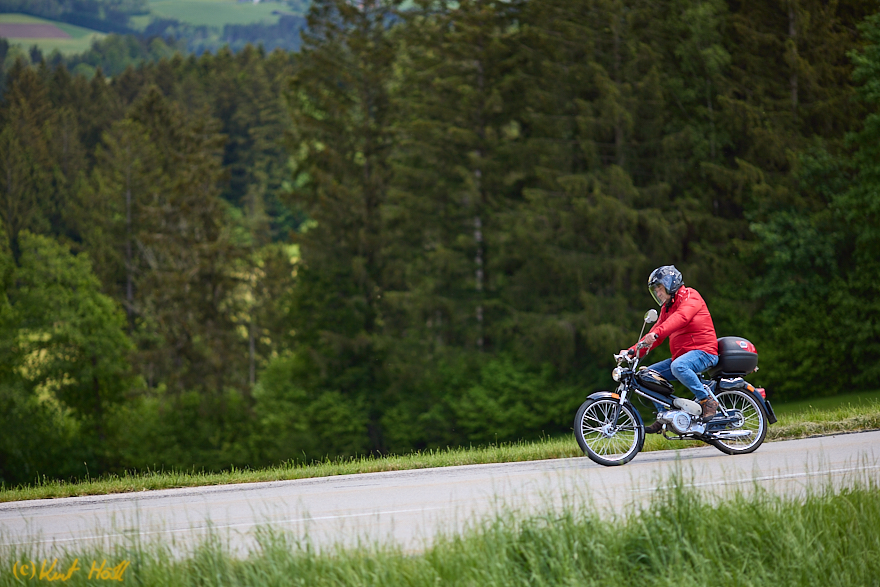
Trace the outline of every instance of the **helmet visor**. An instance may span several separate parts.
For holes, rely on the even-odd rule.
[[[669,295],[664,285],[658,283],[648,287],[649,291],[654,299],[658,306],[662,306],[665,301],[668,300]]]

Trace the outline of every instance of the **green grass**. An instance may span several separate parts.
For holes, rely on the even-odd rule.
[[[462,465],[529,461],[583,456],[572,436],[566,436],[531,442],[524,441],[483,447],[451,448],[375,458],[371,457],[329,460],[308,465],[287,465],[257,470],[239,469],[218,473],[207,473],[195,471],[162,471],[116,475],[74,483],[49,480],[31,485],[0,489],[0,502],[88,495],[97,495],[174,488],[300,479],[362,473],[419,469]],[[880,429],[880,401],[864,400],[860,402],[842,402],[836,409],[777,412],[780,421],[768,429],[767,441],[802,438],[810,436]],[[706,446],[703,442],[667,440],[659,435],[649,435],[643,451],[678,449]]]
[[[880,391],[869,391],[836,396],[813,398],[806,400],[782,403],[773,402],[774,409],[778,415],[808,412],[812,410],[824,411],[833,410],[850,405],[856,405],[880,402]]]
[[[809,408],[809,402],[800,402],[780,405],[772,404],[778,419],[777,423],[768,428],[767,441],[794,439],[823,435],[880,429],[880,393],[875,394],[864,394],[858,397],[844,396],[829,398],[828,407],[824,409]],[[687,448],[705,445],[698,441],[669,441],[658,435],[648,437],[645,450],[662,450],[676,448]]]
[[[798,498],[782,497],[752,488],[715,499],[688,487],[678,476],[645,507],[632,506],[625,515],[616,516],[572,498],[564,508],[526,516],[504,510],[458,535],[439,535],[427,549],[416,553],[391,545],[377,543],[320,550],[285,533],[263,528],[257,535],[258,545],[245,555],[231,553],[220,536],[208,537],[197,547],[176,556],[168,543],[130,544],[98,550],[72,549],[58,559],[57,569],[67,570],[77,558],[80,569],[70,576],[65,585],[94,585],[102,581],[87,578],[92,564],[126,565],[122,578],[126,583],[147,586],[183,585],[218,586],[420,586],[455,585],[481,587],[650,585],[684,587],[797,586],[880,586],[880,490],[872,479],[855,480],[844,488],[819,487]],[[40,582],[19,580],[12,572],[22,564],[41,563],[40,555],[21,546],[0,557],[0,586]]]
[[[235,0],[149,0],[151,16],[173,18],[188,24],[221,28],[227,24],[250,24],[260,22],[275,24],[278,20],[278,16],[271,15],[272,11],[289,12],[286,4],[271,2],[261,2],[257,5],[250,2],[244,2],[240,3]],[[143,21],[136,21],[137,25]]]
[[[28,15],[9,13],[2,13],[0,17],[0,23],[17,23],[52,24],[72,36],[68,39],[46,39],[36,38],[32,39],[24,38],[7,39],[10,45],[17,45],[27,49],[35,45],[47,56],[56,50],[65,55],[81,53],[89,49],[93,41],[102,39],[107,35],[96,31],[57,21],[49,20]]]

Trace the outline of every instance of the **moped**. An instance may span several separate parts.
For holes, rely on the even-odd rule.
[[[671,383],[652,370],[639,366],[639,351],[649,345],[638,343],[636,350],[614,356],[618,366],[612,371],[612,379],[619,384],[615,391],[601,391],[590,394],[577,411],[574,421],[575,437],[580,447],[591,460],[605,466],[623,465],[633,459],[643,448],[645,440],[645,427],[641,416],[629,399],[636,394],[662,406],[657,415],[657,420],[663,423],[662,434],[669,440],[701,440],[728,454],[746,454],[755,451],[765,440],[768,426],[776,422],[777,418],[763,388],[756,388],[743,378],[757,370],[758,355],[754,345],[743,337],[728,336],[718,339],[719,359],[718,364],[699,376],[710,396],[718,402],[718,413],[708,421],[701,420],[701,407],[696,401],[676,396]],[[646,313],[639,338],[640,342],[646,325],[657,321],[658,313],[652,308]]]

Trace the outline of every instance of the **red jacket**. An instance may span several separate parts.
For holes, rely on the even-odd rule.
[[[670,343],[670,348],[673,360],[691,350],[701,350],[713,355],[718,355],[717,338],[713,322],[705,302],[699,293],[694,289],[682,286],[676,293],[671,305],[665,303],[660,312],[659,318],[649,332],[655,333],[659,338],[651,345],[651,349],[658,347],[668,336]]]

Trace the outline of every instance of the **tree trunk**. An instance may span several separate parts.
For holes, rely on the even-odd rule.
[[[788,13],[789,21],[789,29],[788,33],[790,41],[791,53],[791,66],[790,85],[792,116],[795,120],[797,116],[798,100],[798,58],[797,39],[796,16],[794,0],[790,0]]]
[[[620,42],[620,26],[621,18],[617,15],[615,15],[612,27],[613,36],[614,80],[617,89],[620,90],[621,86],[621,65]],[[624,146],[624,132],[620,112],[621,104],[617,104],[615,111],[615,156],[618,167],[623,168],[625,163]]]
[[[126,222],[125,258],[126,280],[126,311],[130,336],[134,332],[133,284],[133,265],[132,242],[132,201],[131,178],[131,168],[129,164],[126,175],[126,189],[125,194]]]

